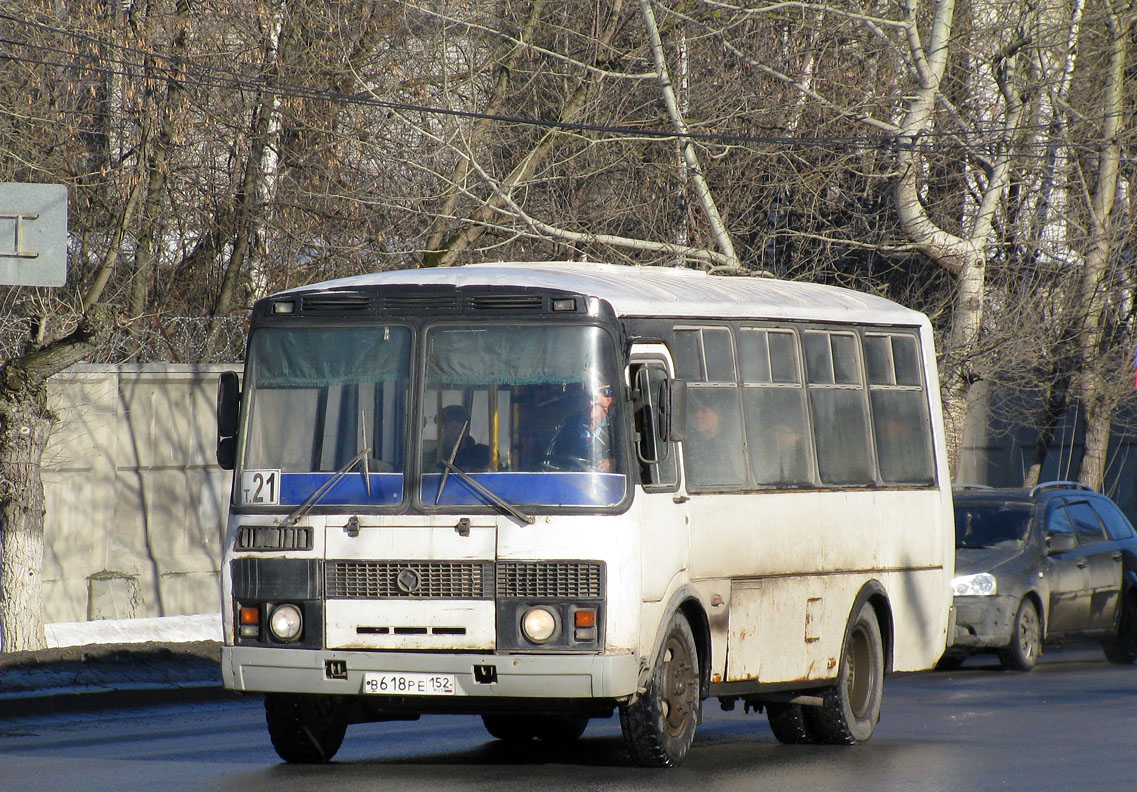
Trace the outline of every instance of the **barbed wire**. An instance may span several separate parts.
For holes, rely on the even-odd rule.
[[[85,361],[91,363],[236,363],[242,361],[247,334],[247,326],[241,317],[155,316],[114,330],[106,341]],[[23,354],[30,337],[33,319],[26,317],[0,317],[0,362]],[[70,324],[69,317],[61,317],[61,325]]]

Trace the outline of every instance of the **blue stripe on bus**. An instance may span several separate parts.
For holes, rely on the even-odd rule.
[[[519,505],[606,506],[619,504],[624,497],[626,478],[623,474],[588,472],[507,472],[503,473],[472,473],[471,477],[509,503]],[[370,473],[371,494],[368,498],[361,473],[349,473],[341,478],[317,503],[327,505],[397,505],[403,498],[404,476],[396,473]],[[332,473],[283,473],[281,477],[281,505],[295,505],[301,503],[327,481]],[[460,476],[450,475],[438,504],[451,506],[466,505],[486,505],[486,499],[465,483]],[[441,477],[439,472],[423,475],[422,498],[426,504],[434,504]]]

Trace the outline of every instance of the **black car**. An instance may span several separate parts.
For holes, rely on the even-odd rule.
[[[1130,522],[1110,499],[1077,482],[1048,482],[1029,489],[967,488],[955,491],[956,571],[953,586],[956,627],[953,641],[938,667],[955,667],[969,654],[997,652],[1004,667],[1028,671],[1036,664],[1044,643],[1079,639],[1100,640],[1109,661],[1128,664],[1137,660],[1137,537]]]

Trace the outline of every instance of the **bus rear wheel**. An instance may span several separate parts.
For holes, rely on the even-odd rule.
[[[681,763],[690,749],[699,718],[700,698],[700,677],[698,656],[692,632],[685,617],[676,613],[670,621],[664,642],[654,665],[646,691],[631,703],[620,706],[621,725],[626,745],[634,763],[646,767],[670,767]]]
[[[271,741],[275,750],[284,761],[296,763],[323,763],[331,760],[342,744],[346,731],[347,719],[342,700],[338,697],[309,694],[266,694],[265,699],[266,720]]]
[[[817,743],[817,738],[809,724],[805,715],[803,706],[798,704],[778,703],[771,703],[766,705],[767,718],[772,732],[779,743],[804,745]]]
[[[871,738],[878,720],[883,692],[884,664],[883,644],[878,621],[872,606],[865,602],[847,631],[836,684],[822,691],[822,705],[802,708],[808,725],[820,743],[849,745],[864,742]]]
[[[483,714],[482,718],[484,726],[491,736],[507,742],[521,742],[535,738],[552,743],[570,743],[580,738],[588,725],[589,717],[583,714],[539,714],[531,715]]]

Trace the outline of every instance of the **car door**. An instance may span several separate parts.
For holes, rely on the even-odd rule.
[[[1092,630],[1113,628],[1122,581],[1122,555],[1120,549],[1110,542],[1100,519],[1087,498],[1070,499],[1066,505],[1080,548],[1087,563],[1089,594],[1087,621],[1084,628]]]
[[[1088,592],[1089,584],[1088,563],[1084,557],[1081,546],[1071,551],[1047,555],[1043,565],[1044,575],[1049,586],[1049,603],[1047,625],[1047,634],[1051,635],[1083,629],[1082,625],[1088,620],[1089,602]],[[1041,542],[1045,553],[1047,534],[1074,534],[1073,524],[1062,503],[1056,500],[1048,506],[1041,523],[1042,531]]]

